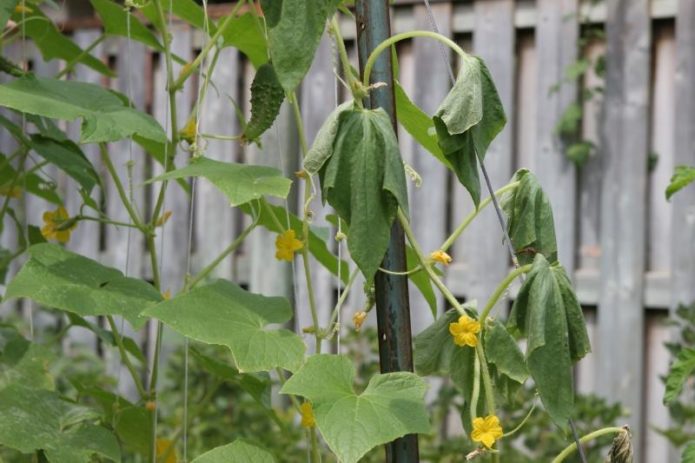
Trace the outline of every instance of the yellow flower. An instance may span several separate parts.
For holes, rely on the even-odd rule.
[[[170,300],[171,298],[171,291],[172,290],[168,289],[162,293],[162,298],[166,301]]]
[[[17,4],[14,9],[14,12],[17,13],[21,14],[22,13],[31,13],[34,11],[30,8],[23,4]]]
[[[191,117],[187,122],[185,126],[179,131],[179,137],[183,140],[190,144],[194,144],[197,133],[197,121],[195,117]]]
[[[278,235],[275,242],[276,248],[275,258],[279,260],[284,260],[290,262],[293,260],[294,254],[297,250],[302,249],[303,245],[302,241],[296,239],[296,235],[294,230],[290,229]]]
[[[480,442],[488,449],[492,447],[496,441],[503,436],[503,431],[498,417],[494,415],[489,415],[484,418],[480,417],[473,419],[473,430],[471,434],[471,439],[475,442]]]
[[[309,402],[303,402],[300,407],[301,421],[301,425],[306,428],[310,428],[314,427],[316,423],[315,421],[315,417],[313,413],[313,405]]]
[[[442,250],[436,250],[430,254],[430,259],[435,262],[442,263],[440,264],[446,265],[450,264],[452,261],[452,257]]]
[[[71,231],[75,228],[77,224],[75,220],[71,220],[65,208],[61,206],[56,211],[46,211],[43,215],[44,225],[41,229],[41,233],[47,240],[54,239],[62,243],[66,243],[70,237]]]
[[[174,442],[168,439],[158,438],[156,440],[156,453],[158,462],[169,463],[176,463],[178,462],[175,450],[176,449],[172,448]],[[161,460],[160,458],[165,456],[166,454],[166,459]]]
[[[353,322],[356,332],[360,330],[368,314],[364,311],[357,311],[353,316]]]
[[[449,326],[449,333],[453,336],[455,345],[464,346],[476,347],[478,340],[477,335],[480,331],[481,327],[479,322],[466,315],[461,315],[458,320],[458,322],[450,323]]]

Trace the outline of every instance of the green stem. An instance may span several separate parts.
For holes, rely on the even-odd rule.
[[[129,358],[124,346],[122,338],[111,315],[107,315],[106,318],[111,330],[122,360],[132,377],[134,383],[142,400],[146,400],[147,394],[139,375]]]
[[[441,251],[447,251],[452,246],[455,241],[465,230],[470,224],[485,207],[490,204],[492,200],[492,196],[489,196],[480,203],[477,209],[471,212],[461,223],[439,248]],[[514,189],[520,184],[519,180],[508,184],[497,190],[494,194],[495,196],[499,196],[510,190]]]
[[[624,428],[620,427],[606,427],[601,429],[594,431],[580,438],[579,441],[582,444],[590,441],[604,435],[612,434],[616,434],[624,432],[628,432]],[[576,442],[566,447],[559,455],[552,460],[552,463],[560,463],[565,460],[565,458],[573,453],[577,448]]]
[[[356,278],[359,273],[359,269],[355,268],[350,275],[348,282],[344,289],[343,289],[334,309],[328,326],[329,330],[336,322],[341,309],[349,294],[350,289]]]
[[[357,94],[356,90],[358,87],[359,80],[353,75],[352,68],[342,36],[338,19],[338,14],[335,14],[330,23],[330,32],[334,37],[338,52],[344,76],[346,80],[346,84],[353,95],[353,98],[356,104],[361,108],[363,105],[362,96]]]
[[[94,221],[109,225],[120,226],[134,228],[138,228],[137,226],[131,223],[120,222],[118,221],[114,221],[107,219],[103,219],[96,217],[87,216],[81,215],[77,215],[75,218],[78,220],[83,220]]]
[[[430,31],[425,31],[419,30],[417,31],[411,31],[397,34],[381,42],[371,53],[365,65],[363,75],[363,86],[368,87],[370,83],[370,77],[372,69],[378,57],[381,53],[392,45],[403,40],[418,37],[423,37],[432,38],[443,43],[455,51],[459,55],[464,58],[468,56],[457,44],[448,38],[440,34]]]
[[[511,283],[521,274],[529,272],[533,266],[533,264],[528,264],[511,271],[497,287],[489,299],[481,314],[480,319],[481,324],[484,326],[487,318],[490,312]]]
[[[145,233],[146,231],[136,210],[130,201],[123,185],[109,156],[105,143],[100,143],[99,145],[101,158],[115,185],[120,198],[130,217],[133,222],[133,225]]]
[[[488,410],[488,415],[494,415],[496,409],[494,391],[484,350],[482,343],[482,339],[479,339],[476,345],[476,352],[480,361],[481,371],[481,375],[483,382],[483,386],[486,397],[486,403]]]
[[[8,188],[8,193],[3,202],[2,208],[0,211],[0,224],[4,224],[4,217],[8,209],[11,198],[11,193],[14,188],[18,183],[25,165],[26,159],[28,155],[28,148],[19,148],[22,150],[21,157],[20,166],[18,170],[16,171]]]
[[[321,455],[319,448],[317,434],[316,429],[317,428],[313,427],[309,429],[310,436],[311,452],[311,463],[321,463],[322,460]]]
[[[241,234],[226,248],[208,265],[189,281],[186,287],[187,291],[193,289],[196,285],[213,271],[226,257],[237,249],[248,235],[256,226],[258,222],[254,222],[243,230]]]
[[[216,31],[198,55],[190,65],[183,68],[178,78],[174,82],[172,86],[175,91],[181,89],[185,81],[189,78],[192,73],[196,71],[213,47],[215,47],[219,38],[223,35],[232,23],[235,18],[237,13],[244,3],[239,1],[230,13],[218,27]]]
[[[412,269],[405,271],[393,271],[380,267],[377,269],[380,271],[387,274],[392,275],[401,276],[405,276],[410,275],[416,273],[421,270],[422,270],[422,265],[418,265]]]
[[[477,412],[479,396],[480,388],[480,360],[477,354],[474,358],[473,388],[472,388],[470,408],[471,422],[477,417]]]
[[[517,426],[510,431],[503,434],[503,438],[505,437],[509,437],[513,435],[521,429],[532,415],[535,410],[537,403],[534,399],[532,406],[523,419]]]
[[[85,57],[90,54],[90,52],[106,39],[106,34],[102,34],[86,48],[79,54],[69,62],[66,65],[63,69],[54,76],[54,79],[60,79],[72,71],[77,64]]]

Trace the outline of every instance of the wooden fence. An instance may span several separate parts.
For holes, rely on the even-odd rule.
[[[594,352],[577,367],[577,391],[596,392],[623,403],[631,414],[626,420],[635,432],[641,462],[676,461],[666,442],[653,428],[668,426],[668,414],[662,403],[663,386],[658,376],[665,373],[670,358],[663,344],[672,334],[664,322],[675,304],[695,302],[695,188],[686,189],[667,204],[663,193],[675,164],[695,164],[695,1],[689,0],[609,0],[594,6],[578,5],[578,0],[477,0],[469,2],[431,1],[439,30],[487,61],[509,118],[508,126],[493,143],[485,161],[494,186],[504,185],[518,167],[529,167],[538,175],[553,204],[561,262],[571,271],[587,318]],[[413,227],[424,248],[434,250],[472,207],[468,196],[443,167],[403,132],[399,138],[404,158],[423,177],[422,189],[410,188]],[[486,210],[452,251],[454,261],[447,273],[447,282],[461,298],[485,300],[510,267],[493,209]],[[583,103],[582,136],[598,145],[597,153],[579,170],[566,158],[555,127],[567,105],[578,100],[579,90],[574,84],[563,84],[556,93],[549,90],[565,77],[566,68],[578,58],[581,29],[588,23],[605,23],[606,37],[582,49],[591,58],[606,53],[606,80],[590,72],[582,80],[585,87],[604,85],[603,97]],[[255,292],[290,295],[297,301],[297,329],[310,325],[302,273],[274,259],[273,235],[256,229],[241,251],[218,268],[217,275],[247,284]],[[163,60],[137,44],[113,37],[94,51],[117,69],[118,78],[106,83],[130,95],[138,107],[147,109],[166,126],[167,108]],[[228,207],[224,197],[202,181],[197,184],[193,217],[193,272],[228,245],[248,219]],[[232,136],[240,131],[229,98],[246,105],[253,69],[234,49],[225,49],[213,77],[214,85],[201,116],[202,131]],[[439,44],[418,39],[400,44],[400,80],[413,100],[431,114],[451,86]],[[81,222],[68,246],[86,255],[136,275],[148,276],[148,261],[141,238],[122,229]],[[216,159],[274,165],[291,175],[299,165],[296,133],[290,112],[284,107],[275,125],[263,138],[263,149],[210,141],[205,155]],[[334,77],[335,55],[329,39],[325,37],[299,95],[308,137],[312,140],[325,117],[344,96]],[[164,206],[174,214],[161,233],[164,287],[176,292],[184,278],[189,217],[188,198],[182,189],[173,186]],[[125,141],[113,145],[118,168],[125,175],[130,169],[136,204],[142,209],[150,208],[158,186],[143,187],[143,181],[158,171],[137,147]],[[393,32],[431,28],[431,21],[421,1],[401,1],[394,7]],[[324,324],[336,297],[336,278],[314,265],[314,286]],[[189,60],[201,47],[202,37],[183,24],[174,23],[174,48],[177,55]],[[58,71],[56,62],[43,63],[31,46],[16,45],[5,52],[17,60],[25,56],[37,73],[53,75]],[[412,330],[417,333],[433,320],[420,294],[412,292]],[[13,205],[24,212],[29,223],[39,224],[47,204],[32,197]],[[48,170],[65,194],[69,211],[74,213],[81,201],[72,182],[59,173]],[[196,91],[192,80],[178,96],[179,124],[184,125]],[[128,221],[110,182],[103,192],[110,218]],[[85,48],[100,34],[98,25],[73,31],[74,39]],[[346,322],[363,304],[359,284],[342,311]],[[74,78],[104,83],[103,77],[79,67]],[[12,248],[17,239],[10,224],[6,224],[1,243]],[[66,342],[66,349],[94,340],[84,333]],[[6,132],[0,132],[0,149],[7,153],[13,143]],[[325,212],[317,199],[315,224],[326,225]],[[345,21],[342,30],[348,39],[354,38],[354,24]],[[50,322],[40,311],[33,311],[33,323]],[[84,149],[100,170],[98,156],[90,146]],[[181,339],[169,332],[164,344],[173,346]],[[655,167],[648,168],[649,153],[659,155]],[[145,344],[150,337],[146,331],[137,335]],[[296,192],[288,203],[295,209],[297,196]],[[29,303],[19,308],[29,313]]]

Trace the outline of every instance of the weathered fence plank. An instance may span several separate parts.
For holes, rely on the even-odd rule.
[[[648,126],[651,28],[647,0],[619,0],[609,4],[606,28],[607,35],[604,143],[601,225],[601,286],[598,315],[599,325],[599,338],[595,349],[598,359],[598,392],[614,400],[620,400],[630,411],[628,422],[633,429],[640,430],[644,412],[643,394],[644,386],[644,343],[642,335],[644,329],[643,286],[645,264],[646,172],[648,150]],[[641,461],[643,436],[634,432],[637,460]]]

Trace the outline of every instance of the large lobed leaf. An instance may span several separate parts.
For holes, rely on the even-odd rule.
[[[149,182],[186,178],[191,177],[204,177],[216,186],[229,200],[232,206],[238,206],[267,195],[286,199],[291,186],[291,181],[282,175],[280,171],[271,167],[222,162],[207,158],[203,156],[199,156],[192,159],[189,165],[158,176],[148,181]]]
[[[305,346],[301,338],[287,329],[270,330],[266,326],[270,324],[281,324],[291,320],[292,312],[288,300],[278,297],[267,297],[248,292],[230,281],[218,280],[208,285],[196,288],[146,310],[143,315],[156,318],[183,335],[207,344],[224,345],[230,349],[235,365],[240,372],[267,371],[279,367],[295,372],[302,364]]]
[[[268,30],[268,37],[271,60],[274,66],[281,84],[287,93],[292,92],[300,82],[310,67],[325,27],[326,20],[332,16],[339,4],[339,0],[260,0]]]
[[[275,458],[268,452],[261,448],[243,441],[244,440],[236,440],[233,443],[218,447],[207,452],[194,459],[191,463],[275,463]]]
[[[31,114],[63,120],[83,119],[81,129],[81,143],[90,143],[114,141],[136,134],[155,141],[164,142],[168,139],[162,128],[151,116],[130,107],[125,99],[115,93],[93,84],[71,81],[66,81],[32,76],[28,76],[0,85],[0,105]]]
[[[558,426],[564,427],[572,412],[574,398],[572,380],[572,365],[591,350],[582,311],[564,269],[557,262],[551,265],[542,254],[537,254],[532,267],[513,305],[508,322],[508,327],[513,330],[517,330],[527,338],[526,362],[531,376],[536,384],[539,395],[546,409],[553,420]]]
[[[46,306],[72,312],[81,316],[96,315],[119,315],[124,317],[135,329],[139,329],[146,321],[138,316],[146,308],[155,304],[161,300],[161,296],[150,284],[138,279],[125,277],[120,271],[102,265],[95,261],[69,251],[56,244],[42,243],[30,247],[28,251],[29,259],[8,286],[4,298],[26,297]]]
[[[280,393],[302,396],[312,403],[317,425],[326,442],[342,463],[355,463],[372,448],[408,434],[431,432],[424,400],[426,382],[412,373],[405,372],[378,374],[372,377],[364,391],[359,394],[354,391],[353,385],[355,370],[350,357],[324,354],[311,356],[302,368],[286,382]]]
[[[535,176],[529,171],[521,168],[512,179],[519,182],[518,186],[502,198],[501,205],[508,218],[508,232],[514,249],[521,265],[532,263],[536,254],[542,254],[549,262],[553,263],[557,261],[557,248],[552,208],[548,199]]]
[[[506,124],[506,117],[494,83],[484,62],[479,57],[467,56],[462,59],[461,69],[453,87],[434,115],[433,119],[438,139],[438,143],[451,168],[461,183],[469,192],[476,208],[480,201],[480,182],[478,172],[478,159],[483,160],[489,145]]]
[[[391,226],[399,207],[407,213],[407,195],[404,169],[400,155],[397,140],[389,118],[382,109],[372,110],[353,109],[341,112],[338,118],[338,127],[332,147],[332,153],[324,163],[320,171],[323,197],[349,225],[348,246],[352,257],[368,281],[373,277],[381,262],[389,243]]]

